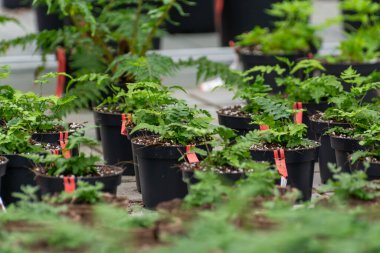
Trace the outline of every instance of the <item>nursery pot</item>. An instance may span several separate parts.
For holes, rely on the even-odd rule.
[[[2,178],[5,174],[6,172],[7,165],[9,161],[6,157],[2,156],[0,156],[0,196],[2,196],[1,193],[1,184]]]
[[[136,179],[136,184],[137,190],[140,194],[141,192],[141,188],[138,162],[136,154],[134,149],[135,147],[135,146],[132,142],[132,149],[133,161],[134,171]],[[128,135],[128,139],[131,140],[131,139],[136,137],[143,136],[151,135],[152,134],[146,131],[137,131],[132,134]],[[128,128],[128,132],[131,132],[133,128],[129,127]]]
[[[320,102],[319,104],[312,102],[308,103],[302,103],[302,107],[307,111],[303,112],[302,118],[303,122],[307,127],[308,133],[308,138],[311,139],[318,141],[318,139],[315,139],[315,135],[312,130],[311,124],[309,119],[309,115],[310,116],[318,112],[324,112],[329,106],[330,105],[326,102]]]
[[[341,127],[348,128],[350,125],[346,123],[331,122],[325,121],[315,120],[311,117],[309,117],[312,133],[314,137],[313,139],[320,142],[319,155],[319,164],[321,180],[324,185],[328,180],[333,178],[333,175],[328,167],[328,163],[336,164],[335,153],[331,146],[330,139],[329,135],[325,135],[325,132],[331,128],[338,126]]]
[[[7,167],[6,174],[2,177],[1,190],[1,195],[3,199],[5,205],[11,204],[17,201],[18,199],[13,197],[11,193],[17,192],[21,192],[21,186],[25,185],[36,186],[34,178],[34,174],[29,170],[33,166],[33,162],[29,159],[19,155],[4,155],[9,161]]]
[[[12,9],[25,8],[30,8],[32,5],[32,0],[3,0],[2,3],[4,8]]]
[[[228,46],[230,41],[235,41],[236,36],[248,31],[252,30],[255,26],[266,27],[272,28],[276,18],[268,15],[267,11],[273,3],[281,2],[283,0],[262,0],[258,1],[248,0],[224,0],[224,7],[222,13],[222,21],[221,42],[222,46]]]
[[[121,184],[121,180],[123,172],[123,168],[107,165],[107,167],[111,167],[117,171],[119,171],[116,174],[112,175],[93,177],[75,177],[75,183],[77,184],[78,180],[86,182],[94,186],[97,182],[102,182],[103,186],[102,192],[104,192],[116,195],[117,191],[117,187]],[[35,173],[35,179],[41,191],[42,196],[47,194],[52,195],[56,193],[64,192],[64,177],[57,177],[51,176]]]
[[[285,157],[288,174],[288,185],[297,188],[302,194],[302,200],[306,201],[311,199],[313,183],[314,169],[315,162],[318,157],[318,147],[307,149],[289,150],[285,150]],[[257,161],[266,161],[275,164],[274,154],[274,150],[265,150],[251,149],[250,151],[253,159]]]
[[[224,114],[219,111],[217,111],[218,119],[219,124],[231,129],[235,130],[238,135],[242,136],[246,134],[250,131],[252,130],[259,129],[259,125],[251,124],[252,120],[251,117],[247,117],[233,116]]]
[[[184,12],[189,14],[185,16],[180,14],[176,8],[172,8],[169,13],[170,19],[178,24],[174,24],[170,22],[166,22],[165,27],[168,32],[173,34],[178,33],[209,33],[215,31],[214,18],[214,0],[196,0],[194,5],[181,4]]]
[[[378,162],[370,162],[368,168],[366,168],[363,161],[360,160],[355,163],[350,165],[351,169],[351,171],[358,170],[360,170],[365,171],[368,177],[368,180],[380,180],[380,163]]]
[[[350,167],[350,161],[349,156],[353,153],[359,150],[364,150],[365,148],[359,144],[359,140],[351,138],[347,138],[343,137],[330,135],[330,138],[331,146],[335,151],[336,161],[336,165],[342,169],[342,172],[350,173],[351,172]]]
[[[100,127],[100,131],[102,143],[103,153],[104,159],[108,165],[116,165],[121,166],[126,169],[124,170],[125,175],[135,175],[134,171],[132,149],[131,142],[127,136],[121,134],[122,117],[120,113],[113,113],[101,112],[94,109],[95,118]]]
[[[296,61],[296,60],[301,58],[305,58],[306,54],[300,54],[278,55],[259,55],[251,53],[247,48],[237,48],[236,51],[241,62],[243,66],[244,71],[248,70],[256,66],[265,65],[273,66],[278,65],[284,69],[288,69],[287,65],[275,58],[279,56],[288,58],[292,62]],[[272,73],[264,75],[265,81],[266,84],[270,85],[272,89],[272,93],[276,94],[285,90],[284,86],[277,86],[275,78],[279,77],[276,73],[272,72]],[[284,72],[284,75],[290,74],[288,70]],[[256,73],[253,73],[251,75],[255,77]]]
[[[182,174],[179,166],[181,162],[179,160],[186,151],[186,146],[179,146],[145,145],[137,143],[137,138],[133,138],[132,142],[134,146],[134,151],[137,157],[143,203],[146,208],[155,208],[159,203],[177,198],[184,198],[187,193],[187,188],[186,184],[182,179]]]
[[[36,10],[37,20],[38,31],[51,30],[55,30],[62,29],[64,25],[64,20],[60,18],[58,14],[54,13],[51,14],[47,14],[48,10],[47,6],[39,5],[41,6],[37,6],[35,10]]]

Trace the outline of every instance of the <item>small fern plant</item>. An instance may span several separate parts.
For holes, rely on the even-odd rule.
[[[134,112],[134,121],[136,125],[131,134],[139,130],[146,130],[158,135],[158,143],[169,143],[173,145],[184,145],[205,143],[211,140],[211,137],[223,128],[211,124],[212,120],[213,120],[210,114],[205,110],[195,108],[191,108],[183,102],[159,108],[149,109],[140,109]]]
[[[306,53],[312,52],[314,48],[320,48],[320,39],[316,34],[316,28],[308,23],[313,10],[311,1],[307,0],[291,0],[289,1],[282,1],[278,3],[274,3],[268,11],[270,15],[278,19],[274,24],[274,28],[271,32],[268,28],[256,27],[250,32],[238,36],[236,45],[240,48],[249,48],[249,50],[255,54],[278,55],[282,55]]]

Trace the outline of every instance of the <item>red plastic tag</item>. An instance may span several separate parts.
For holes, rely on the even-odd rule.
[[[259,126],[261,131],[268,130],[269,128],[269,126],[267,125],[261,125]]]
[[[286,167],[285,153],[283,149],[278,149],[280,150],[274,150],[274,154],[275,162],[278,172],[279,170],[280,175],[286,178],[288,177],[287,166]]]
[[[121,135],[129,136],[127,135],[129,135],[127,127],[128,126],[131,124],[132,124],[132,115],[133,114],[129,113],[127,115],[124,113],[120,116],[122,116]]]
[[[75,191],[76,189],[75,177],[69,177],[65,176],[64,179],[64,188],[65,192],[70,193]]]
[[[231,40],[230,42],[229,40],[229,47],[231,48],[235,48],[235,42]]]
[[[217,32],[222,30],[222,14],[224,7],[224,0],[215,0],[214,2],[214,6],[215,16],[214,20]]]
[[[57,73],[66,72],[66,52],[64,48],[57,48],[56,53],[56,55],[58,63],[58,66]],[[63,94],[65,89],[65,85],[66,77],[61,75],[60,74],[57,78],[56,96],[61,97]]]
[[[191,147],[195,147],[195,145],[187,145],[186,148],[186,156],[189,163],[198,163],[199,161],[199,160],[195,152],[191,151]]]
[[[62,153],[63,157],[67,159],[70,158],[71,158],[71,154],[70,150],[66,149],[66,147],[68,143],[68,133],[67,131],[65,132],[60,132],[60,140],[59,140],[62,151]]]
[[[308,55],[309,60],[310,59],[313,59],[314,58],[314,54],[310,52]]]
[[[53,149],[55,150],[51,150],[51,153],[55,155],[59,155],[59,149]]]
[[[303,122],[303,115],[302,108],[303,110],[302,102],[295,102],[293,105],[293,109],[297,110],[301,110],[297,112],[296,111],[295,118],[295,123],[300,124],[304,123]]]

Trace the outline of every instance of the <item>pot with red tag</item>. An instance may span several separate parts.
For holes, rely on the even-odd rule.
[[[191,162],[195,162],[198,158],[193,151],[186,153],[186,146],[161,145],[157,144],[153,145],[145,144],[158,137],[152,136],[144,136],[142,137],[137,137],[132,139],[132,143],[134,146],[134,150],[137,157],[139,167],[140,179],[143,201],[145,208],[155,208],[159,203],[177,198],[184,198],[187,193],[187,185],[182,179],[182,173],[179,167],[182,162],[178,160],[185,155],[185,159],[190,159]],[[197,148],[206,149],[205,145],[197,146]]]
[[[218,119],[219,124],[227,127],[231,129],[235,130],[236,134],[240,136],[242,136],[246,134],[250,131],[252,130],[259,129],[259,126],[256,124],[252,124],[252,118],[241,111],[242,106],[240,105],[234,105],[236,106],[231,106],[225,107],[217,111]]]
[[[5,205],[8,205],[17,202],[15,201],[19,200],[11,195],[16,192],[21,192],[21,186],[26,185],[32,186],[36,186],[36,183],[34,179],[34,174],[30,170],[31,167],[32,169],[33,163],[31,160],[20,155],[2,155],[9,160],[7,167],[6,173],[2,176],[1,187],[1,196],[3,200]]]
[[[129,134],[128,129],[128,122],[132,120],[131,117],[126,114],[116,113],[112,113],[100,111],[95,108],[94,107],[94,111],[96,120],[99,124],[102,143],[103,153],[104,159],[108,165],[115,165],[122,166],[125,170],[125,175],[135,175],[133,163],[133,158],[131,141],[128,137]]]
[[[104,192],[116,195],[117,191],[117,187],[121,184],[121,180],[123,172],[123,168],[107,165],[96,166],[99,168],[104,167],[111,168],[114,172],[113,174],[100,176],[86,177],[65,176],[61,176],[57,177],[39,173],[35,170],[33,170],[38,187],[39,186],[42,195],[59,193],[64,191],[67,192],[71,192],[75,191],[78,180],[80,180],[88,183],[94,185],[98,182],[102,183],[103,187],[102,192]]]
[[[330,140],[330,136],[326,135],[325,132],[331,128],[336,127],[340,127],[347,128],[351,126],[347,123],[341,122],[334,122],[326,121],[321,118],[322,114],[317,113],[309,117],[311,128],[314,135],[314,140],[319,141],[321,145],[319,149],[319,154],[318,158],[321,180],[324,185],[328,180],[333,178],[333,175],[328,166],[329,163],[336,164],[336,158],[334,149],[332,149]]]
[[[317,143],[315,147],[306,149],[297,149],[291,150],[279,148],[277,149],[269,149],[265,150],[261,149],[255,149],[251,148],[250,152],[252,157],[255,161],[265,161],[276,165],[276,168],[281,176],[281,186],[285,187],[289,185],[298,189],[302,194],[302,200],[306,201],[311,199],[313,183],[314,169],[315,161],[317,160],[318,150]]]

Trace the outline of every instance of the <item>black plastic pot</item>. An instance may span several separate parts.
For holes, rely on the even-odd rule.
[[[2,177],[1,192],[4,203],[6,205],[12,204],[18,200],[12,196],[12,193],[17,192],[21,192],[21,186],[25,185],[36,186],[36,183],[34,179],[34,174],[29,170],[33,165],[32,161],[26,158],[19,155],[4,155],[9,161],[7,167],[6,174]]]
[[[125,175],[135,175],[134,171],[132,149],[131,141],[129,140],[127,136],[121,135],[122,118],[121,114],[101,112],[94,110],[96,121],[99,124],[101,136],[103,152],[104,159],[108,165],[114,165],[121,166],[126,169],[124,170]]]
[[[36,141],[42,143],[48,143],[58,145],[60,144],[60,133],[34,133],[31,138]],[[71,149],[71,155],[74,156],[78,156],[79,154],[79,147],[78,147]],[[73,134],[75,132],[73,131],[69,131],[68,134],[69,136]]]
[[[237,49],[236,51],[243,66],[244,71],[248,70],[256,66],[264,65],[268,65],[273,66],[278,65],[286,69],[288,68],[285,63],[282,62],[275,58],[279,56],[288,58],[292,62],[296,61],[296,60],[301,58],[305,58],[307,56],[304,54],[282,55],[255,55],[250,53],[246,53],[240,49]],[[272,73],[264,75],[265,79],[265,83],[272,87],[272,93],[276,94],[285,90],[284,86],[277,86],[275,78],[279,77],[277,74],[272,72]],[[289,74],[287,70],[283,75]],[[253,72],[252,76],[256,75]]]
[[[307,110],[303,113],[303,123],[307,126],[308,132],[308,138],[311,139],[318,141],[315,136],[314,132],[313,132],[309,118],[312,115],[318,112],[324,112],[329,106],[330,105],[326,102],[320,102],[319,104],[313,103],[302,103],[303,109]]]
[[[36,10],[37,20],[38,31],[51,30],[57,30],[63,28],[64,24],[64,20],[60,18],[58,14],[47,14],[48,10],[47,6],[38,6],[34,9]]]
[[[141,192],[141,187],[140,180],[139,169],[138,160],[134,148],[135,150],[135,145],[132,143],[131,142],[132,147],[133,161],[134,170],[136,179],[136,184],[137,190],[140,194]],[[144,131],[138,131],[134,133],[127,136],[130,141],[131,139],[136,137],[143,136],[151,135],[151,133]],[[133,128],[128,127],[128,132],[131,132]]]
[[[380,163],[378,163],[370,162],[368,168],[365,168],[363,161],[359,161],[355,163],[350,165],[351,167],[351,171],[358,170],[360,170],[365,171],[368,177],[368,180],[380,180]]]
[[[113,175],[98,177],[75,177],[76,185],[79,179],[80,180],[88,183],[94,185],[98,182],[102,182],[103,186],[102,192],[104,192],[116,195],[117,191],[117,187],[121,184],[121,180],[123,172],[123,169],[118,167],[114,167],[115,170],[119,170],[119,173]],[[63,177],[55,177],[39,174],[35,174],[35,179],[41,191],[42,196],[43,195],[59,193],[64,191],[64,181]]]
[[[159,203],[178,198],[184,198],[188,192],[186,184],[182,179],[182,173],[179,166],[182,161],[178,161],[186,151],[186,147],[182,146],[167,146],[153,145],[149,146],[138,144],[136,143],[136,139],[131,139],[134,146],[134,151],[137,156],[143,203],[146,208],[155,208]]]
[[[248,31],[252,30],[256,26],[267,27],[272,28],[273,24],[276,19],[268,14],[266,10],[270,8],[272,4],[277,2],[281,2],[281,0],[264,0],[257,1],[249,0],[224,0],[224,6],[222,14],[222,23],[221,42],[222,46],[228,46],[230,41],[235,41],[236,36]]]
[[[235,130],[237,134],[241,136],[247,134],[248,132],[252,130],[259,129],[259,125],[251,124],[252,120],[250,117],[245,117],[231,116],[223,114],[221,114],[218,110],[217,114],[218,116],[218,120],[219,124],[229,128]]]
[[[339,168],[340,166],[342,170],[342,172],[350,173],[351,172],[350,167],[350,161],[349,156],[353,153],[359,150],[364,150],[365,148],[359,144],[359,140],[350,138],[345,138],[331,135],[330,137],[331,147],[335,150],[336,164]]]
[[[7,165],[9,161],[6,157],[3,156],[3,157],[5,161],[4,160],[1,164],[0,162],[0,197],[1,195],[1,185],[2,177],[5,175],[6,171]],[[0,158],[2,158],[1,155]]]
[[[285,157],[288,174],[288,185],[296,188],[301,191],[302,195],[302,200],[306,201],[311,199],[313,183],[315,161],[318,159],[318,148],[311,148],[313,149],[293,150],[285,150]],[[269,162],[273,164],[275,163],[273,150],[267,150],[265,151],[252,149],[250,150],[253,160],[260,161],[265,161]]]
[[[4,8],[12,9],[25,8],[30,8],[32,5],[32,0],[3,0],[2,3]]]
[[[333,178],[333,175],[328,167],[328,163],[336,164],[335,153],[331,146],[330,139],[329,135],[325,135],[325,132],[329,129],[333,127],[339,126],[341,127],[348,128],[350,125],[346,123],[334,123],[322,121],[315,121],[309,118],[312,131],[314,137],[313,139],[320,142],[319,155],[319,164],[321,180],[324,185],[328,180]]]
[[[184,12],[189,15],[184,16],[180,14],[176,8],[170,9],[170,18],[175,22],[179,24],[177,25],[173,24],[169,22],[166,22],[165,27],[168,32],[173,34],[176,33],[207,33],[215,31],[214,18],[214,0],[196,0],[196,5],[190,6],[185,4],[181,4]]]

